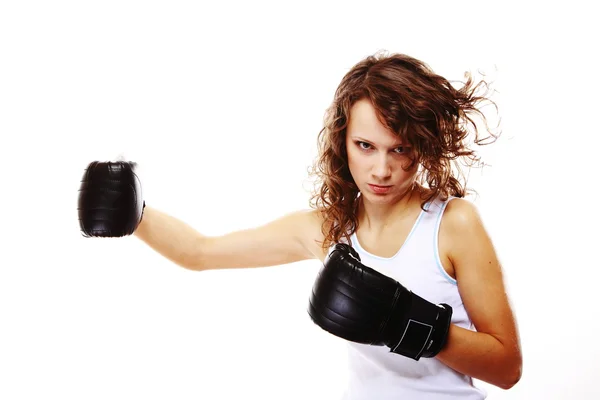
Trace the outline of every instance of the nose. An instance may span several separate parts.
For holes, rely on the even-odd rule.
[[[392,170],[390,161],[387,154],[382,154],[377,157],[376,163],[373,168],[372,172],[374,177],[380,181],[390,178]]]

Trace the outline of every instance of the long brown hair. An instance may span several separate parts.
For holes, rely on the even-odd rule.
[[[466,81],[459,90],[443,77],[438,75],[424,62],[403,54],[389,54],[382,52],[370,56],[357,63],[343,78],[337,89],[332,103],[325,113],[324,126],[318,136],[318,156],[311,170],[311,175],[317,178],[310,201],[311,207],[319,211],[323,219],[322,232],[324,236],[323,248],[350,236],[358,227],[357,215],[358,189],[349,171],[346,150],[346,131],[351,107],[360,99],[369,99],[385,126],[414,148],[413,164],[418,163],[417,183],[428,189],[428,194],[421,204],[422,209],[430,201],[437,197],[445,198],[449,196],[464,197],[467,192],[466,183],[459,163],[470,167],[481,160],[468,143],[469,133],[474,133],[473,144],[488,144],[494,141],[500,133],[495,134],[490,131],[485,116],[477,106],[485,101],[497,106],[487,96],[489,85],[483,80],[475,84],[470,73],[465,74]],[[489,135],[481,139],[474,118],[475,114],[480,116]],[[486,93],[477,95],[483,87]]]

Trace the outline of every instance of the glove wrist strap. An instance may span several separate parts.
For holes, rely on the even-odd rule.
[[[403,321],[396,331],[396,337],[392,339],[390,347],[392,352],[398,354],[417,360],[422,357],[431,358],[438,354],[446,344],[452,313],[452,308],[446,304],[437,305],[430,302],[411,292],[410,300],[410,306],[406,308],[403,317]]]

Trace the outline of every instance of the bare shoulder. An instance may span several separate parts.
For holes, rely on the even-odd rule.
[[[466,230],[477,228],[482,222],[479,211],[474,203],[468,200],[461,198],[456,198],[448,202],[446,209],[442,218],[442,222],[445,226],[445,230],[451,234],[455,234],[463,232]]]
[[[317,210],[311,209],[309,210],[304,210],[298,211],[295,215],[299,223],[299,238],[309,253],[315,258],[323,261],[326,255],[326,251],[322,247],[324,236],[322,230],[324,221],[322,215]]]
[[[441,261],[443,266],[446,271],[452,278],[457,279],[458,258],[461,253],[473,251],[475,248],[477,240],[487,236],[481,218],[479,211],[474,203],[468,200],[461,198],[455,198],[448,202],[441,221],[439,235],[439,252]]]

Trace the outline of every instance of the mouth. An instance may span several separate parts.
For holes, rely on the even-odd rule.
[[[368,185],[372,192],[376,193],[377,194],[383,194],[388,192],[392,187],[391,185],[381,186],[383,185],[378,185],[368,184]]]
[[[382,185],[368,184],[369,186],[377,188],[388,188],[392,186],[390,185]]]

